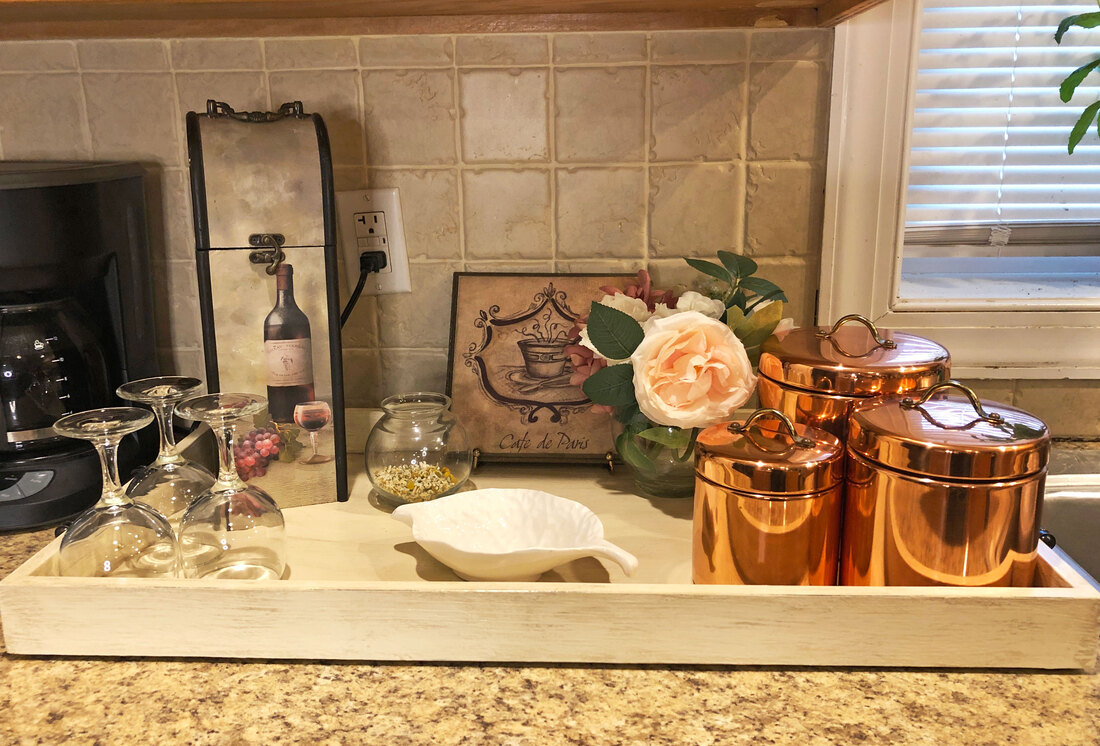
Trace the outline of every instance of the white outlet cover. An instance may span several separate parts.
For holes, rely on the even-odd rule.
[[[384,214],[384,242],[372,241],[369,250],[381,250],[387,253],[387,265],[382,271],[368,275],[363,291],[364,295],[411,292],[411,286],[399,191],[396,187],[336,192],[336,199],[339,247],[344,263],[346,286],[345,299],[349,297],[359,278],[359,258],[362,251],[368,250],[366,239],[357,236],[355,219],[357,215],[380,212]]]

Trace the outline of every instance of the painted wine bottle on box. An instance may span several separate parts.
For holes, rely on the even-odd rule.
[[[236,112],[225,103],[209,101],[206,113],[187,113],[187,133],[207,383],[210,391],[251,393],[267,397],[269,414],[238,430],[238,471],[244,479],[264,489],[284,508],[348,498],[347,484],[332,171],[326,131],[320,115],[303,113],[301,102],[285,104],[276,112]]]

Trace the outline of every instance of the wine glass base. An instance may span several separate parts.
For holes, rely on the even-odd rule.
[[[202,575],[201,578],[216,579],[249,580],[278,580],[281,576],[271,568],[258,565],[236,564],[217,569]]]
[[[333,456],[317,455],[312,455],[298,460],[298,464],[307,465],[327,463],[333,460]]]

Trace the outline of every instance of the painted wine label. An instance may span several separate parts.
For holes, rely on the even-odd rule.
[[[306,385],[313,383],[311,339],[268,340],[264,342],[268,374],[268,385],[274,387]]]

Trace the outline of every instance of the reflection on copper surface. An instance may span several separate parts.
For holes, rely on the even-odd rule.
[[[854,402],[864,401],[859,397],[840,396],[802,391],[784,386],[763,376],[759,376],[757,389],[761,406],[777,409],[797,423],[816,427],[832,434],[842,441],[846,438],[848,416]]]
[[[797,495],[784,498],[731,491],[697,476],[693,528],[693,579],[695,583],[794,585],[834,585],[836,581],[842,501],[842,485],[808,495]]]
[[[841,582],[846,585],[1031,586],[1034,571],[1045,471],[1015,481],[975,483],[949,482],[901,474],[871,463],[849,451],[843,546],[841,554]]]

